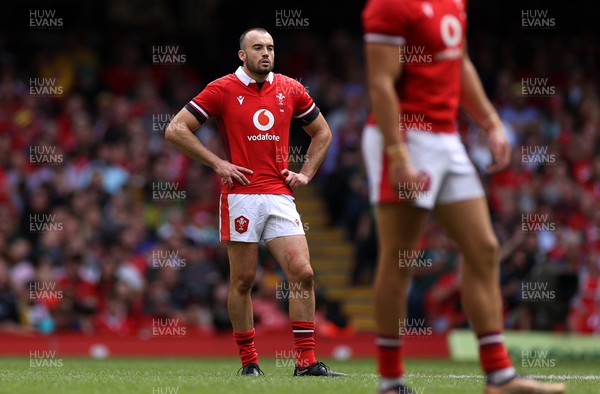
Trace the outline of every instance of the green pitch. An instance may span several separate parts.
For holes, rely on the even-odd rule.
[[[347,361],[324,360],[332,369],[351,374],[345,378],[292,378],[292,369],[272,359],[261,358],[261,367],[266,375],[258,378],[236,376],[240,363],[235,359],[204,359],[160,358],[152,359],[110,358],[102,360],[71,358],[48,360],[44,363],[37,360],[32,364],[29,358],[2,358],[0,362],[0,393],[21,394],[94,394],[189,394],[193,393],[230,394],[270,394],[334,394],[341,393],[374,394],[377,380],[374,361],[369,359],[355,359]],[[477,363],[457,363],[449,361],[409,360],[406,365],[408,381],[418,394],[483,394],[483,383]],[[568,394],[587,394],[600,393],[600,365],[596,362],[562,362],[558,360],[553,368],[520,368],[522,374],[545,376],[552,375],[568,384]]]

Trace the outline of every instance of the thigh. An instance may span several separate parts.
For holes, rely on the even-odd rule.
[[[294,276],[309,268],[310,268],[310,257],[309,250],[306,238],[304,235],[294,235],[272,238],[267,244],[268,249],[281,266],[285,273],[287,278]]]
[[[444,227],[449,236],[457,243],[462,253],[465,255],[467,263],[479,261],[479,255],[482,249],[493,248],[497,247],[497,239],[493,228],[487,203],[483,197],[446,204],[438,204],[434,210],[434,214],[436,218]]]
[[[227,248],[230,270],[230,276],[232,279],[249,280],[253,280],[256,273],[258,262],[258,243],[234,242],[227,242]]]
[[[376,207],[376,217],[377,231],[379,246],[379,251],[384,259],[380,259],[381,264],[389,264],[394,263],[397,270],[402,251],[414,251],[417,247],[430,211],[407,204],[381,204]]]

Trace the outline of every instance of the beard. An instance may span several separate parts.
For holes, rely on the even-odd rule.
[[[249,62],[248,61],[247,66],[250,71],[259,75],[268,75],[273,69],[273,62],[271,62],[268,66],[260,64],[260,63],[262,59],[256,62]]]

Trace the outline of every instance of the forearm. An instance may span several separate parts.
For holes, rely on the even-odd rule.
[[[398,98],[395,90],[393,81],[383,81],[380,80],[370,83],[372,113],[375,117],[378,126],[384,138],[384,146],[387,147],[395,146],[404,142],[400,130],[400,111],[398,103]]]
[[[165,138],[179,149],[183,153],[191,158],[204,164],[214,169],[221,159],[215,154],[203,145],[198,138],[194,135],[186,124],[182,122],[178,123],[174,120],[169,125],[165,133]]]
[[[371,108],[383,137],[386,154],[391,163],[398,168],[406,166],[409,162],[408,150],[400,128],[400,106],[395,84],[402,74],[402,63],[398,61],[398,48],[394,46],[373,44],[367,44],[366,49],[368,84]]]
[[[312,136],[306,155],[306,159],[300,172],[308,177],[309,179],[313,178],[324,159],[332,138],[330,130],[322,127],[316,134]]]
[[[405,166],[409,160],[409,156],[408,149],[403,136],[400,130],[400,110],[396,93],[393,84],[382,85],[381,83],[378,87],[372,86],[371,90],[372,94],[371,98],[372,110],[382,134],[384,138],[384,149],[387,156],[396,166]]]
[[[474,121],[474,122],[485,130],[488,131],[497,126],[501,122],[495,109],[485,93],[479,77],[475,68],[470,60],[467,57],[462,64],[461,89],[461,105]]]

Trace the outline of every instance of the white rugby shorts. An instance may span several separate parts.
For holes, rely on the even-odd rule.
[[[430,210],[437,204],[445,204],[482,197],[484,193],[479,176],[467,153],[458,133],[440,133],[426,132],[414,130],[406,132],[407,145],[411,161],[416,170],[424,175],[423,179],[427,179],[423,184],[398,186],[394,188],[389,182],[388,161],[384,151],[383,137],[377,125],[366,125],[363,131],[362,140],[362,151],[365,162],[368,177],[370,201],[375,204],[384,203],[400,203],[408,201],[415,206]]]
[[[305,234],[302,222],[292,196],[280,194],[221,194],[219,211],[220,211],[219,219],[220,237],[221,241],[232,241],[254,243],[262,241],[267,242],[277,237]]]

